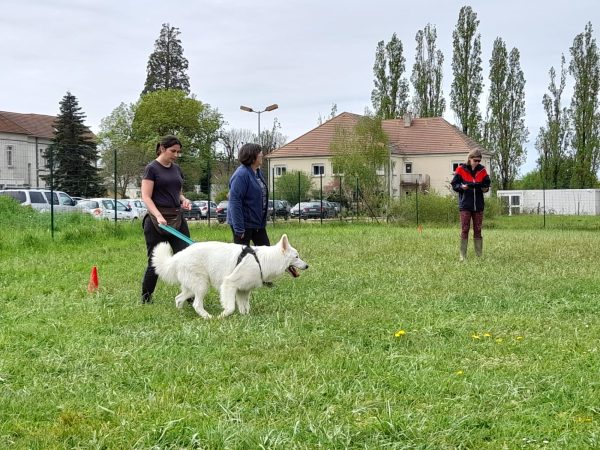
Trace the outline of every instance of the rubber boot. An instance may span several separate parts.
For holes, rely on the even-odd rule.
[[[483,248],[483,240],[482,238],[480,239],[474,239],[474,243],[475,253],[477,257],[481,257],[482,256]]]
[[[467,251],[468,243],[468,239],[461,239],[460,244],[460,257],[459,259],[462,263],[467,257]]]

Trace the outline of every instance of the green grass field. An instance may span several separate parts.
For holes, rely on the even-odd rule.
[[[425,449],[600,448],[600,266],[600,234],[593,231],[507,229],[500,222],[485,230],[485,255],[480,261],[471,256],[465,264],[458,263],[458,228],[416,229],[374,224],[278,225],[268,231],[273,241],[285,233],[311,267],[296,281],[284,275],[273,288],[254,291],[250,315],[204,321],[188,305],[182,312],[173,306],[177,288],[160,282],[152,306],[138,304],[145,249],[140,226],[103,224],[79,218],[59,217],[54,241],[50,240],[46,222],[12,209],[1,216],[0,250],[0,449],[236,448],[416,448]],[[231,240],[226,226],[191,224],[194,240]],[[89,294],[86,289],[92,264],[99,268],[100,292]],[[214,290],[205,301],[210,313],[221,311]]]

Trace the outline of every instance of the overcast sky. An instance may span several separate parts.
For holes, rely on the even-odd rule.
[[[279,104],[279,110],[261,114],[261,129],[269,127],[276,116],[289,142],[317,126],[319,115],[327,117],[334,102],[339,113],[345,111],[362,114],[366,107],[372,108],[370,98],[373,87],[373,63],[378,40],[389,41],[394,31],[403,43],[407,78],[412,73],[416,32],[429,23],[436,26],[438,47],[444,54],[444,93],[447,105],[445,117],[450,123],[456,123],[449,99],[451,81],[452,36],[461,6],[470,5],[478,15],[482,46],[483,74],[485,83],[482,106],[486,104],[490,56],[494,39],[500,35],[509,49],[518,48],[526,81],[526,123],[530,132],[527,162],[521,172],[527,172],[535,166],[536,152],[533,145],[539,129],[546,122],[541,102],[549,82],[548,72],[551,66],[558,69],[562,52],[570,62],[569,49],[576,35],[583,32],[587,22],[592,21],[597,41],[600,22],[600,0],[477,0],[466,3],[450,0],[421,0],[417,2],[367,0],[169,0],[0,0],[0,110],[23,113],[58,114],[60,100],[68,90],[76,96],[92,130],[98,132],[100,121],[122,102],[136,102],[145,83],[147,62],[163,23],[178,27],[185,56],[188,60],[191,93],[221,112],[228,127],[257,129],[257,115],[241,111],[240,104],[259,110],[273,103]],[[569,103],[573,85],[570,81],[564,98]]]

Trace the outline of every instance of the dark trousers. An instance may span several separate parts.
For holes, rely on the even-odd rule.
[[[186,248],[188,244],[177,237],[167,233],[163,234],[156,229],[149,217],[146,217],[143,223],[143,227],[147,250],[147,255],[148,261],[146,270],[143,277],[142,286],[142,302],[149,302],[154,291],[158,280],[158,276],[155,271],[151,263],[152,253],[155,246],[162,242],[169,242],[173,250],[174,254]],[[190,233],[186,220],[182,218],[182,224],[178,231],[189,237]]]
[[[246,229],[244,233],[243,239],[236,235],[232,227],[231,226],[233,235],[234,243],[239,244],[246,245],[250,245],[251,240],[255,246],[270,246],[270,242],[265,228],[251,229]]]
[[[474,211],[460,210],[461,232],[461,239],[468,239],[471,220],[473,224],[474,239],[482,239],[482,234],[481,234],[483,219],[484,211],[480,211],[472,212]]]

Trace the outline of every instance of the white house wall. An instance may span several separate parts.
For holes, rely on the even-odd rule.
[[[36,153],[45,148],[50,144],[49,140],[38,138],[36,146],[36,138],[19,134],[5,133],[0,132],[0,185],[10,187],[45,187],[45,183],[37,176],[46,173],[40,157],[36,158]],[[12,165],[8,167],[7,154],[8,147],[12,147]],[[42,166],[38,172],[38,164]]]

